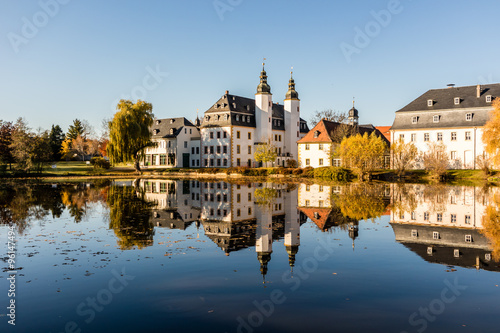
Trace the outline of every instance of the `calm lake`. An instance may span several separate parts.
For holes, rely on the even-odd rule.
[[[192,180],[134,180],[39,184],[16,183],[0,185],[0,265],[0,332],[367,332],[498,332],[497,318],[500,311],[500,227],[499,215],[500,193],[497,188],[435,185],[361,184],[342,185],[203,182]]]

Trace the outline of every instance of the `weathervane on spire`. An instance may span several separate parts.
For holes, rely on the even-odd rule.
[[[263,67],[263,71],[264,69],[266,58],[263,58],[263,64],[262,62]]]
[[[293,66],[291,66],[291,70],[290,75],[291,73],[291,78],[293,78]]]

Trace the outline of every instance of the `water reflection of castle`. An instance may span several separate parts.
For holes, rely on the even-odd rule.
[[[488,196],[480,187],[424,185],[402,185],[392,184],[391,189],[392,194],[391,203],[393,208],[391,212],[391,225],[395,234],[396,240],[429,262],[456,266],[480,268],[490,270],[500,270],[492,261],[491,251],[487,238],[480,232],[483,228],[482,221],[488,202]]]
[[[171,228],[184,229],[192,223],[201,223],[206,235],[228,255],[232,252],[252,246],[255,246],[262,274],[267,274],[267,265],[271,259],[271,255],[273,251],[273,242],[284,238],[284,244],[289,257],[289,263],[293,267],[296,254],[300,245],[300,225],[306,221],[306,217],[297,208],[298,190],[285,184],[229,184],[225,182],[200,182],[196,180],[140,180],[138,185],[145,190],[145,199],[156,203],[152,213],[152,221],[155,226]]]

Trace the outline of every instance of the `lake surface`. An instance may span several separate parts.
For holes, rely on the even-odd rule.
[[[0,242],[2,258],[0,276],[0,332],[494,332],[498,332],[497,316],[500,312],[500,267],[497,261],[500,251],[499,192],[497,188],[411,185],[345,185],[242,183],[142,179],[136,180],[43,184],[0,185]],[[14,323],[11,309],[7,309],[14,300]]]

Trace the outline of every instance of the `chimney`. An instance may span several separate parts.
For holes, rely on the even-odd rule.
[[[228,95],[229,93],[228,89],[227,91],[226,89],[225,94]]]
[[[477,87],[477,98],[480,98],[481,96],[481,85],[478,84]]]
[[[448,84],[447,86],[448,88],[452,88],[455,87],[455,84]]]

